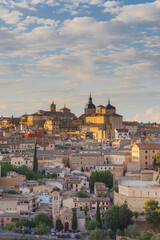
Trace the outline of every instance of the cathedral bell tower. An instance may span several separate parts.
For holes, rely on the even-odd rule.
[[[95,113],[96,112],[96,108],[92,101],[92,99],[91,94],[90,94],[88,102],[89,103],[85,105],[85,107],[84,111],[85,115],[91,115]]]
[[[50,112],[56,112],[56,106],[52,100],[52,103],[50,105]]]
[[[53,191],[52,196],[52,215],[53,219],[57,217],[59,215],[60,211],[60,195],[58,191]]]

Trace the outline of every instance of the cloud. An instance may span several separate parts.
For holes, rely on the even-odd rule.
[[[153,107],[152,107],[148,109],[143,113],[137,113],[134,119],[136,121],[142,122],[140,121],[147,122],[160,122],[160,106],[155,106]]]
[[[126,24],[130,24],[134,25],[135,24],[137,25],[142,24],[155,23],[159,24],[160,18],[160,13],[159,15],[160,9],[160,1],[158,0],[156,0],[156,1],[148,3],[139,4],[129,5],[124,5],[120,7],[120,2],[115,1],[111,2],[112,1],[107,1],[104,5],[104,12],[110,12],[111,14],[115,14],[115,18],[111,20],[125,23]]]
[[[23,13],[19,11],[15,10],[13,10],[11,11],[5,8],[1,7],[0,10],[0,19],[1,19],[7,24],[12,24],[10,25],[18,23],[23,15]]]

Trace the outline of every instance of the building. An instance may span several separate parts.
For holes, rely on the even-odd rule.
[[[0,184],[1,190],[2,188],[5,192],[6,191],[10,190],[19,191],[20,187],[20,186],[19,182],[18,184],[15,178],[0,178]]]
[[[118,188],[118,192],[114,192],[114,204],[117,205],[121,205],[126,201],[128,205],[128,206],[132,211],[136,211],[140,213],[143,213],[144,211],[143,207],[145,202],[151,198],[152,198],[159,202],[160,205],[160,188],[159,179],[158,173],[153,171],[148,170],[146,171],[142,171],[140,175],[138,176],[133,176],[121,177],[119,180]]]
[[[125,164],[109,164],[105,165],[102,165],[96,166],[96,170],[99,171],[105,171],[109,170],[113,175],[113,180],[116,181],[120,178],[119,177],[123,176],[125,170],[124,165]]]
[[[105,107],[101,105],[96,108],[96,113],[94,108],[94,113],[91,114],[87,116],[86,114],[86,124],[90,125],[90,131],[93,132],[94,138],[97,140],[102,140],[103,138],[110,139],[114,139],[115,134],[114,131],[116,129],[122,129],[122,121],[123,117],[122,116],[117,114],[116,112],[116,108],[110,104],[110,100],[109,99],[107,106],[105,106]]]
[[[70,178],[66,180],[63,184],[63,190],[65,191],[69,191],[71,190],[77,192],[81,190],[83,188],[85,192],[90,192],[89,186],[89,182],[86,180],[82,178],[78,177],[70,177]]]
[[[94,187],[94,194],[98,197],[104,197],[102,198],[106,197],[109,197],[109,188],[107,187],[106,186],[104,183],[100,182],[95,182]]]
[[[152,169],[153,167],[153,158],[159,151],[160,153],[160,143],[137,143],[133,145],[132,150],[132,162],[135,163],[140,163],[140,168],[143,169]]]
[[[84,110],[85,115],[90,115],[95,113],[96,112],[96,108],[94,104],[93,105],[92,100],[91,93],[88,101],[88,105],[87,103]]]
[[[129,138],[129,134],[128,129],[115,129],[115,139],[128,139]]]
[[[61,219],[63,225],[65,230],[69,230],[72,229],[72,219],[73,217],[72,204],[67,207],[63,207],[65,206],[60,207],[60,201],[61,203],[60,196],[59,192],[55,191],[54,190],[52,197],[52,210],[53,226],[56,227],[56,221],[58,218]],[[85,229],[85,215],[83,211],[77,211],[77,208],[76,210],[77,214],[77,218],[78,228],[79,230],[84,231]]]
[[[132,135],[136,134],[138,129],[138,122],[123,121],[123,128],[128,130],[128,133]]]
[[[105,157],[108,164],[115,165],[115,166],[122,165],[124,166],[124,170],[128,169],[127,168],[128,161],[129,162],[133,161],[132,160],[132,157],[131,152],[127,151],[122,151],[118,150],[120,151],[112,151],[106,154]]]
[[[108,161],[104,159],[104,155],[101,153],[100,152],[96,153],[87,153],[83,152],[85,153],[76,153],[70,154],[69,159],[69,165],[71,170],[77,170],[81,171],[82,169],[86,171],[90,171],[91,169],[95,169],[96,166],[102,164],[106,164],[107,162]]]
[[[0,227],[2,228],[6,225],[10,223],[18,221],[20,217],[20,214],[16,212],[10,212],[0,211]]]

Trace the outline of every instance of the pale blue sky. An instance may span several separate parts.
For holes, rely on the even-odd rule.
[[[92,92],[93,101],[95,105],[101,104],[106,105],[109,97],[111,99],[111,103],[117,107],[117,112],[123,115],[124,119],[144,121],[160,121],[160,5],[160,0],[153,1],[137,0],[113,1],[93,0],[0,0],[0,115],[7,116],[19,116],[25,113],[23,112],[32,113],[40,109],[48,110],[50,102],[54,100],[59,110],[65,103],[77,116],[82,115],[84,107],[87,102],[90,91]]]

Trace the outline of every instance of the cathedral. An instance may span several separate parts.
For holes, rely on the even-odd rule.
[[[112,106],[109,99],[108,102],[108,104],[106,106],[100,105],[96,107],[93,103],[92,100],[91,93],[88,101],[88,105],[87,103],[84,110],[85,120],[85,122],[89,127],[90,132],[93,132],[93,135],[96,140],[101,140],[105,138],[109,140],[114,138],[114,130],[117,129],[121,129],[122,127],[123,116],[120,115],[116,113],[116,107]]]

